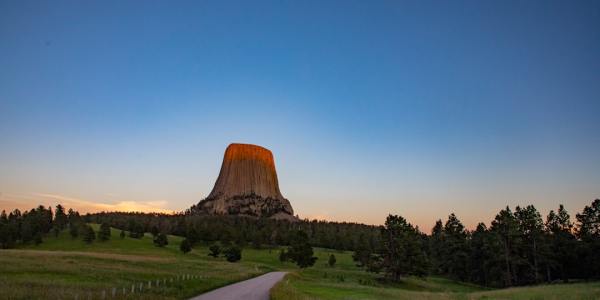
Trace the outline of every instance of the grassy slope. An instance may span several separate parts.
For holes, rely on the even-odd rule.
[[[294,272],[290,274],[272,290],[272,298],[277,300],[290,299],[448,299],[448,295],[464,295],[468,293],[485,291],[486,289],[473,285],[453,281],[441,278],[429,278],[425,280],[414,278],[408,278],[397,284],[392,285],[388,284],[384,285],[376,280],[376,275],[369,273],[355,267],[350,253],[320,249],[315,253],[319,258],[315,266],[304,270]],[[327,259],[332,252],[338,260],[334,268],[326,266]]]
[[[574,299],[600,299],[600,282],[571,284],[561,284],[493,290],[465,283],[450,280],[442,278],[430,277],[425,280],[414,278],[406,278],[400,283],[393,285],[383,285],[376,280],[376,276],[358,269],[354,266],[350,254],[321,249],[315,253],[319,258],[315,267],[291,273],[272,290],[272,300],[325,299],[449,299]],[[329,268],[325,263],[330,253],[335,254],[338,262],[334,268]]]
[[[172,285],[146,290],[143,295],[143,299],[180,299],[196,295],[202,292],[272,270],[270,266],[261,262],[277,261],[276,250],[271,255],[267,251],[247,250],[243,252],[243,261],[239,263],[229,263],[223,260],[208,257],[206,247],[197,247],[191,252],[184,255],[178,249],[181,237],[169,236],[169,245],[164,248],[154,247],[151,237],[147,235],[143,239],[120,238],[118,230],[113,230],[111,240],[104,242],[96,241],[88,246],[79,239],[72,239],[65,230],[56,238],[49,236],[38,246],[30,245],[19,250],[0,250],[0,299],[61,298],[74,299],[75,295],[79,295],[79,299],[87,299],[89,291],[98,298],[105,289],[109,294],[113,287],[131,289],[131,285],[151,280],[176,278],[185,274],[193,274],[202,278],[175,281]]]
[[[244,249],[242,261],[238,263],[229,263],[221,259],[214,259],[207,256],[208,251],[205,246],[196,247],[192,252],[184,255],[178,249],[181,237],[169,236],[169,245],[164,248],[155,247],[149,234],[142,239],[120,238],[118,230],[112,230],[112,240],[87,245],[79,239],[72,239],[65,230],[58,238],[48,236],[40,246],[30,245],[21,249],[0,251],[0,299],[17,299],[56,298],[73,299],[76,294],[81,299],[87,299],[89,291],[98,299],[102,290],[110,291],[112,287],[131,289],[131,285],[158,279],[170,279],[185,274],[193,274],[201,277],[189,280],[180,280],[166,286],[154,287],[126,298],[161,299],[184,299],[208,290],[276,269],[291,271],[287,278],[274,288],[272,298],[277,300],[286,299],[600,299],[600,283],[557,285],[496,290],[487,290],[477,286],[456,282],[441,278],[430,278],[426,280],[408,278],[393,286],[381,284],[375,280],[375,275],[362,271],[354,266],[349,252],[340,252],[323,249],[315,249],[315,254],[319,259],[314,267],[299,271],[292,263],[281,264],[278,260],[278,250]],[[325,264],[330,253],[335,254],[338,263],[332,269]]]

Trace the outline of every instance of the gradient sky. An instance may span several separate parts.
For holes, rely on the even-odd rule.
[[[0,209],[26,208],[34,205],[63,203],[85,211],[110,210],[181,211],[208,195],[217,177],[224,150],[230,142],[256,143],[274,152],[281,189],[301,217],[381,224],[388,213],[401,214],[428,232],[436,220],[454,212],[469,227],[489,221],[502,207],[533,204],[545,214],[563,203],[573,216],[600,194],[600,1],[236,1],[8,1],[0,1]]]

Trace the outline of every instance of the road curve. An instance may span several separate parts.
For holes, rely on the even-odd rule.
[[[285,276],[286,272],[271,272],[260,276],[223,287],[203,294],[190,299],[191,300],[221,300],[225,299],[230,300],[268,300],[270,296],[269,292],[272,287]]]

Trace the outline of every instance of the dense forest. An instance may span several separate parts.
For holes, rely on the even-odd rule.
[[[423,233],[401,216],[389,215],[382,227],[353,223],[303,220],[293,222],[245,217],[198,215],[189,211],[177,214],[106,212],[82,215],[77,212],[59,205],[53,210],[42,206],[23,212],[15,210],[7,214],[4,210],[0,215],[0,247],[10,248],[29,243],[42,243],[44,238],[51,233],[57,235],[63,230],[69,230],[71,236],[89,242],[95,238],[95,233],[88,223],[103,224],[101,228],[115,227],[122,230],[121,237],[139,238],[146,232],[152,232],[158,246],[168,241],[162,239],[168,234],[187,237],[181,251],[186,252],[198,243],[234,245],[238,247],[271,247],[285,245],[305,249],[307,245],[332,249],[354,251],[353,257],[357,265],[368,271],[382,274],[384,279],[395,281],[410,275],[421,276],[438,275],[491,287],[503,287],[534,284],[544,282],[600,279],[600,199],[596,199],[580,213],[576,214],[574,222],[565,208],[561,205],[544,219],[534,206],[516,207],[514,211],[507,207],[499,211],[489,225],[480,222],[473,231],[467,230],[455,214],[450,214],[445,222],[438,220],[429,234]],[[307,244],[298,245],[298,236],[307,237]],[[103,239],[103,233],[99,232],[99,238]]]

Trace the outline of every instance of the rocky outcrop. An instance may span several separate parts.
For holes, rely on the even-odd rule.
[[[213,189],[207,198],[191,209],[201,213],[228,215],[242,215],[260,217],[270,217],[280,219],[294,220],[292,207],[289,201],[283,197],[280,191],[272,152],[267,149],[256,145],[244,144],[230,144],[226,149],[219,175]]]

